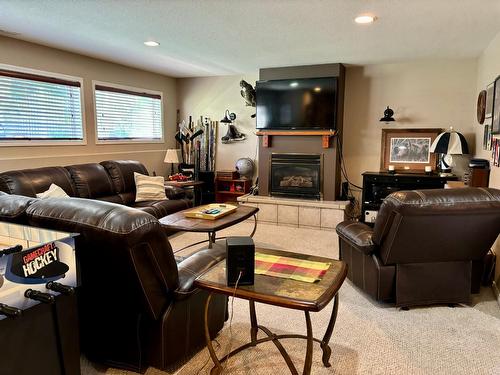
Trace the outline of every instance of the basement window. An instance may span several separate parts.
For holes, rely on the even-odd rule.
[[[163,138],[162,93],[134,88],[108,84],[94,83],[96,124],[97,129],[96,140],[97,143],[127,143],[131,142],[146,143],[163,143]]]
[[[84,144],[85,142],[82,108],[82,97],[81,93],[82,83],[80,78],[64,76],[55,74],[8,66],[0,65],[0,146],[64,145],[71,144]]]

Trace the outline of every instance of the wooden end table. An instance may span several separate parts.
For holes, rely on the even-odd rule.
[[[255,207],[239,205],[235,212],[214,220],[201,219],[197,218],[190,218],[185,216],[185,212],[193,210],[191,208],[177,212],[159,219],[160,222],[166,229],[178,231],[195,232],[199,232],[208,233],[208,244],[208,248],[212,248],[213,244],[216,240],[216,232],[234,225],[254,216],[254,227],[250,236],[251,238],[255,234],[257,223],[256,216],[255,216],[259,209]],[[181,249],[175,251],[174,254],[189,247],[200,244],[207,241],[206,239],[189,245]]]
[[[223,369],[222,363],[227,359],[243,350],[271,340],[282,355],[292,374],[298,375],[298,372],[290,357],[281,343],[281,339],[298,338],[307,340],[306,353],[303,374],[307,375],[311,374],[313,345],[314,341],[318,342],[323,352],[322,361],[325,367],[331,367],[329,362],[331,351],[329,343],[334,327],[338,310],[339,298],[337,293],[346,277],[347,271],[347,265],[342,261],[303,254],[268,249],[256,248],[258,252],[314,261],[331,262],[330,267],[319,282],[310,283],[262,275],[255,275],[254,285],[235,288],[227,285],[226,281],[225,262],[221,262],[203,274],[195,280],[195,286],[210,292],[205,305],[205,334],[207,346],[214,365],[211,371],[211,375],[219,375]],[[251,328],[250,333],[251,341],[233,350],[220,359],[217,356],[211,342],[208,322],[210,302],[213,294],[222,294],[248,300],[249,304]],[[265,327],[258,324],[255,309],[255,302],[278,306],[283,308],[300,310],[304,311],[307,330],[307,335],[291,334],[275,334]],[[334,302],[330,320],[322,340],[313,337],[310,313],[322,310],[334,298]],[[257,334],[259,329],[268,336],[258,339]],[[224,246],[220,241],[214,246]]]

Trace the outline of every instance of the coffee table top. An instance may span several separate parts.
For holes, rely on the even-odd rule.
[[[259,248],[255,248],[258,252],[313,261],[329,262],[332,264],[319,282],[310,283],[288,279],[255,274],[254,285],[238,286],[235,293],[234,286],[227,286],[226,279],[226,262],[222,261],[198,277],[195,281],[195,286],[208,291],[230,296],[234,295],[239,298],[294,309],[309,311],[319,311],[328,304],[340,288],[347,274],[347,265],[342,261],[321,257],[284,251]],[[218,241],[214,246],[224,246],[222,241]]]
[[[191,208],[177,212],[159,219],[160,223],[167,229],[178,230],[176,231],[199,232],[215,232],[226,228],[245,220],[258,212],[258,208],[254,207],[240,205],[235,212],[214,220],[201,219],[197,218],[191,218],[185,217],[184,212],[193,210]]]

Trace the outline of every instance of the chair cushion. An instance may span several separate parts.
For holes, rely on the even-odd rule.
[[[375,250],[375,246],[372,240],[373,229],[367,225],[363,223],[351,221],[344,221],[337,225],[336,230],[338,235],[346,240],[359,250],[366,254],[370,254]]]
[[[111,179],[103,166],[97,163],[89,163],[87,164],[82,164],[67,166],[66,168],[69,172],[75,184],[78,195],[81,198],[96,199],[100,197],[110,196],[116,194]]]
[[[18,195],[13,195],[0,192],[0,221],[6,221],[18,223],[26,223],[27,219],[26,212],[27,209],[32,203],[37,201],[37,199]]]
[[[110,177],[115,188],[116,193],[120,193],[135,192],[135,182],[133,173],[135,172],[148,175],[148,172],[144,165],[137,161],[129,160],[110,160],[108,161],[104,161],[100,163],[106,170]]]
[[[136,196],[135,201],[139,202],[155,200],[166,200],[169,198],[166,197],[164,183],[164,176],[149,176],[134,172],[134,176],[136,187]]]

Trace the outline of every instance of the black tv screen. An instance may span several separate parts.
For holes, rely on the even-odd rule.
[[[279,80],[257,81],[256,86],[256,107],[257,129],[336,129],[337,77],[328,78],[316,78],[285,80]]]

